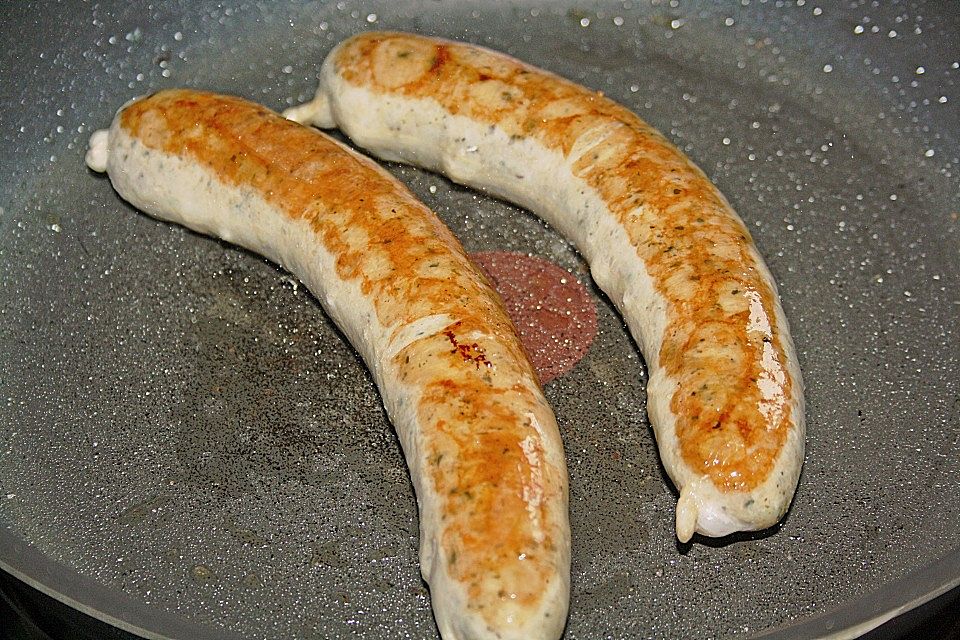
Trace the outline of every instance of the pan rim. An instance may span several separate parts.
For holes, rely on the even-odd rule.
[[[40,592],[76,610],[122,630],[152,640],[166,640],[170,638],[194,638],[206,640],[236,640],[241,637],[226,630],[195,622],[158,607],[147,604],[119,589],[112,588],[82,574],[72,567],[57,561],[16,535],[5,520],[0,519],[0,569]]]
[[[226,630],[195,622],[166,610],[143,603],[127,593],[102,584],[51,558],[15,534],[4,520],[0,519],[0,569],[41,592],[83,613],[128,632],[153,640],[182,637],[203,640],[236,640],[241,637]],[[785,640],[789,638],[821,638],[833,640],[845,640],[862,636],[889,621],[927,603],[960,586],[960,546],[924,566],[812,618],[806,618],[750,636],[756,640]]]

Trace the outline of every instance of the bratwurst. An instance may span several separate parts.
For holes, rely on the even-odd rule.
[[[242,99],[188,90],[168,90],[129,103],[118,112],[109,130],[93,134],[86,160],[91,169],[107,172],[118,194],[145,213],[245,247],[289,269],[310,289],[368,365],[403,447],[420,508],[421,570],[430,587],[435,618],[445,640],[556,638],[562,633],[568,604],[570,548],[566,467],[556,421],[498,295],[437,216],[377,164],[324,135]]]
[[[592,275],[623,316],[646,361],[649,374],[647,408],[665,468],[680,493],[676,514],[676,536],[686,543],[696,531],[709,537],[770,527],[783,517],[793,497],[802,464],[805,438],[803,386],[792,340],[773,280],[741,219],[699,168],[637,115],[601,94],[486,48],[410,34],[367,32],[340,43],[323,62],[316,99],[284,114],[293,119],[323,127],[339,127],[356,143],[381,158],[422,166],[532,210],[575,244],[590,265]]]

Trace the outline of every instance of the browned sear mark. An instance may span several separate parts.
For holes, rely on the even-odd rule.
[[[491,368],[492,363],[488,360],[482,348],[476,343],[466,344],[459,341],[452,330],[445,330],[444,332],[453,347],[451,354],[459,354],[465,362],[473,362],[479,370],[481,364]]]
[[[450,53],[448,47],[444,45],[439,45],[436,49],[436,53],[429,70],[430,72],[434,72],[446,63],[450,58]]]

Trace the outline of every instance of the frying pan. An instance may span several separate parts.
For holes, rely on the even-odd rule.
[[[603,91],[649,120],[698,162],[744,217],[778,281],[807,384],[809,438],[805,468],[792,511],[775,530],[678,546],[671,526],[676,496],[659,465],[645,413],[644,364],[610,303],[592,287],[600,330],[584,360],[545,388],[559,418],[570,470],[573,541],[572,602],[566,638],[856,636],[960,583],[960,313],[958,18],[948,3],[697,2],[634,0],[612,3],[358,2],[229,2],[4,3],[2,10],[0,189],[0,566],[71,606],[148,637],[436,637],[427,593],[418,573],[416,506],[398,444],[365,368],[306,291],[281,270],[250,254],[147,218],[121,202],[81,161],[87,139],[126,99],[164,87],[186,85],[242,95],[279,110],[310,97],[318,64],[336,41],[364,29],[405,29],[492,46]],[[415,169],[388,166],[460,236],[467,249],[523,252],[549,259],[592,288],[586,266],[569,244],[526,212]]]

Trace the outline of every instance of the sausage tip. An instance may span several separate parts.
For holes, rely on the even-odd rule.
[[[322,129],[328,129],[337,126],[331,110],[329,99],[324,91],[318,91],[314,99],[310,101],[285,110],[281,114],[289,120],[306,125],[312,125]]]
[[[85,156],[85,161],[88,167],[92,170],[101,173],[106,171],[109,155],[109,132],[106,128],[94,132],[89,139],[88,150]]]
[[[699,510],[697,501],[692,490],[688,486],[683,488],[677,505],[676,516],[676,531],[678,540],[683,543],[689,542],[696,529],[699,516]]]

